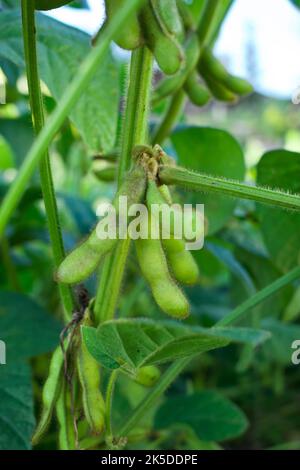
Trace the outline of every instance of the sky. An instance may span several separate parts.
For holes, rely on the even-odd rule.
[[[236,0],[224,24],[218,41],[215,48],[217,56],[224,59],[230,71],[250,80],[258,91],[266,95],[280,98],[291,99],[300,85],[300,12],[287,0]],[[79,10],[65,7],[49,12],[50,15],[66,23],[77,27],[91,34],[96,33],[104,18],[103,0],[87,0],[91,10]],[[251,50],[251,61],[249,61],[249,50]]]

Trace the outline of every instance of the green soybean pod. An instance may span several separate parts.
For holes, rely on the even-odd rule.
[[[41,417],[38,424],[34,434],[32,438],[32,444],[35,445],[38,443],[46,431],[50,422],[53,412],[55,406],[62,386],[63,376],[63,369],[64,359],[61,347],[58,347],[53,354],[50,364],[48,377],[44,385],[42,395],[42,399],[43,405]]]
[[[200,48],[198,40],[196,34],[191,34],[188,38],[185,45],[184,49],[186,58],[185,65],[177,74],[172,77],[166,78],[160,81],[154,92],[152,100],[154,104],[170,95],[175,93],[181,88],[182,88],[186,80],[190,73],[194,70],[197,65],[199,59],[200,53]]]
[[[195,260],[190,252],[185,249],[185,242],[182,240],[177,240],[172,238],[170,239],[163,239],[162,241],[163,247],[166,253],[167,258],[171,271],[178,282],[184,284],[188,285],[192,285],[196,284],[199,278],[199,271],[198,266]]]
[[[181,38],[183,33],[183,26],[181,18],[176,1],[177,0],[150,0],[152,4],[152,7],[157,19],[160,24],[162,29],[173,35],[178,38]]]
[[[150,365],[148,366],[144,366],[139,368],[134,379],[136,383],[138,383],[146,387],[152,387],[156,384],[159,379],[161,375],[161,373],[158,367],[154,365]]]
[[[167,75],[173,75],[180,70],[185,60],[184,51],[176,38],[167,33],[162,30],[157,20],[150,3],[146,3],[141,12],[141,20],[147,46],[152,51],[161,70]]]
[[[35,0],[35,9],[38,10],[44,10],[44,11],[48,10],[55,9],[68,4],[69,2],[70,4],[72,0]]]
[[[246,95],[252,92],[253,88],[248,81],[238,77],[231,75],[224,66],[213,54],[210,49],[205,49],[202,54],[200,64],[199,66],[200,70],[205,71],[216,81],[217,81],[229,91],[233,93],[237,94],[241,96]]]
[[[59,425],[59,446],[60,450],[76,450],[76,439],[74,425],[74,417],[72,416],[71,395],[71,391],[66,381],[64,383],[60,391],[58,400],[56,404],[56,414]]]
[[[147,239],[139,239],[135,242],[138,260],[142,273],[149,284],[154,298],[156,302],[162,311],[174,318],[183,319],[189,315],[189,305],[188,301],[183,293],[171,276],[168,267],[165,254],[162,247],[161,240],[158,240],[149,238]],[[151,220],[149,222],[151,225]]]
[[[230,103],[233,103],[237,101],[236,95],[223,86],[220,82],[216,81],[212,76],[208,74],[207,70],[203,70],[200,72],[207,86],[211,93],[217,100]]]
[[[199,83],[198,78],[197,71],[196,73],[195,71],[190,74],[185,83],[184,88],[191,102],[197,106],[202,106],[206,105],[209,101],[211,96],[210,94],[204,86]]]
[[[99,239],[98,233],[100,229],[105,227],[109,220],[107,216],[101,221],[86,240],[69,253],[59,267],[56,274],[56,278],[58,282],[69,284],[73,284],[81,282],[92,274],[105,256],[108,253],[113,249],[117,242],[117,237],[113,238]],[[116,211],[116,215],[120,212],[119,197],[123,196],[127,197],[127,203],[128,207],[140,201],[145,194],[146,184],[146,174],[144,169],[139,165],[134,165],[133,169],[126,176],[123,184],[115,197],[114,204]]]
[[[103,432],[105,425],[105,403],[100,388],[100,367],[96,360],[89,353],[83,340],[81,340],[77,355],[77,370],[82,392],[82,398],[85,417],[93,433],[97,435],[101,434]]]
[[[128,50],[133,50],[143,45],[144,40],[137,13],[131,17],[131,18],[123,28],[117,36],[115,40],[118,45],[122,48]],[[117,12],[124,4],[126,0],[105,0],[106,10],[108,21],[110,21]]]

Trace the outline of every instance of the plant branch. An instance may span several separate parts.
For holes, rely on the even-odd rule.
[[[183,89],[180,89],[172,98],[166,113],[160,125],[157,129],[153,137],[152,141],[153,145],[158,144],[162,144],[166,140],[174,126],[178,120],[185,104],[185,93]]]
[[[209,176],[191,171],[180,167],[162,166],[159,175],[160,180],[163,184],[180,186],[188,190],[222,194],[222,195],[251,200],[262,203],[271,205],[289,210],[300,211],[300,196],[287,193],[262,187],[252,186],[246,184],[233,181],[222,178]]]
[[[112,420],[112,409],[113,397],[115,385],[118,375],[118,370],[116,370],[111,373],[108,384],[106,392],[105,408],[106,410],[106,440],[108,441],[113,437]]]
[[[44,126],[44,114],[37,59],[36,42],[35,13],[34,0],[22,0],[21,4],[22,12],[23,35],[26,67],[30,104],[33,124],[36,135],[39,134]],[[55,268],[58,268],[65,255],[60,227],[57,207],[49,156],[47,148],[39,166],[42,192],[44,201],[49,230]],[[71,316],[73,308],[73,299],[71,290],[67,285],[60,284],[59,289],[63,307],[65,320],[68,321]]]
[[[109,22],[99,35],[98,41],[85,60],[78,69],[78,72],[60,100],[56,108],[47,121],[45,126],[40,133],[28,153],[19,171],[17,176],[6,195],[2,203],[0,210],[0,237],[1,237],[7,224],[9,219],[21,198],[27,184],[34,172],[37,165],[44,155],[50,143],[84,90],[98,68],[105,54],[109,48],[111,41],[126,22],[130,16],[142,3],[145,0],[127,0],[124,6],[120,7],[111,22]]]
[[[255,307],[289,284],[299,279],[300,279],[300,266],[291,271],[276,280],[249,298],[244,302],[223,318],[215,324],[215,327],[224,326],[230,325],[238,320],[251,309]]]
[[[127,95],[127,100],[123,124],[121,152],[118,177],[119,187],[122,183],[124,175],[130,165],[131,153],[134,146],[140,144],[145,144],[147,141],[151,86],[153,59],[152,53],[145,46],[133,52],[131,60],[130,73]],[[117,246],[113,253],[107,257],[103,266],[101,279],[95,300],[94,313],[97,324],[113,318],[116,309],[128,254],[130,246],[130,240],[126,239],[118,242]]]

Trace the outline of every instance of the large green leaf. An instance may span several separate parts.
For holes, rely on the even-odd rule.
[[[0,294],[0,339],[5,342],[6,346],[7,361],[8,365],[17,360],[28,358],[53,350],[58,343],[59,339],[59,334],[62,328],[61,324],[51,317],[48,312],[25,295],[2,291]]]
[[[258,209],[261,221],[261,228],[267,248],[272,258],[279,269],[283,271],[288,271],[297,264],[300,251],[300,215],[298,214],[277,209],[270,209],[259,205]],[[257,168],[257,180],[258,184],[267,186],[273,188],[278,188],[295,193],[300,193],[300,153],[291,152],[284,150],[276,150],[264,154]]]
[[[12,364],[0,366],[0,450],[26,450],[31,448],[30,440],[34,429],[35,423],[33,408],[33,403],[31,377],[30,369],[26,363],[21,362]]]
[[[269,336],[268,332],[243,328],[215,328],[207,329],[200,327],[190,327],[171,321],[156,322],[148,319],[134,319],[130,320],[117,320],[106,322],[97,329],[83,326],[82,333],[89,351],[96,360],[106,367],[113,369],[123,368],[133,370],[145,365],[162,363],[175,360],[179,358],[192,356],[201,353],[226,346],[231,342],[243,342],[256,345],[266,340]]]
[[[171,138],[179,158],[179,163],[184,166],[200,172],[215,176],[221,176],[240,181],[244,179],[245,171],[245,167],[242,149],[237,141],[227,132],[219,129],[195,127],[188,127],[176,131],[172,134]],[[214,233],[225,225],[228,221],[232,214],[236,204],[235,200],[217,195],[195,194],[189,196],[191,202],[205,204],[205,213],[208,218],[208,223],[209,233]]]
[[[118,114],[119,82],[117,65],[109,52],[97,72],[71,113],[70,117],[77,127],[91,150],[95,152],[109,150],[114,144]],[[73,77],[77,74],[80,65],[90,50],[90,39],[88,35],[76,29],[72,28],[42,14],[37,14],[37,30],[38,52],[41,77],[48,87],[56,100],[60,99]],[[6,58],[20,67],[24,67],[24,63],[20,11],[13,10],[1,12],[0,19],[0,56]]]
[[[248,424],[247,418],[241,410],[233,403],[215,391],[206,390],[187,396],[169,397],[157,411],[155,419],[155,425],[156,429],[164,429],[170,426],[181,424],[191,426],[199,438],[206,441],[221,441],[236,438],[246,431]]]

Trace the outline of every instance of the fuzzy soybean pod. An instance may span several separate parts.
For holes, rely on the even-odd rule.
[[[32,438],[32,444],[35,445],[38,443],[46,431],[50,422],[53,412],[55,406],[62,386],[63,378],[63,369],[64,359],[61,347],[58,347],[55,351],[51,359],[48,377],[44,385],[42,395],[42,399],[43,405],[41,417],[39,421],[38,425]]]
[[[232,103],[236,102],[237,98],[236,95],[229,90],[225,87],[218,81],[210,75],[206,69],[200,69],[201,76],[202,76],[208,88],[211,93],[217,100],[225,102]]]
[[[100,229],[106,226],[108,219],[104,218],[85,241],[78,246],[71,252],[67,256],[64,261],[60,265],[56,274],[56,278],[58,282],[69,284],[73,284],[81,282],[88,277],[95,271],[105,255],[113,249],[117,242],[117,237],[113,238],[99,239],[98,234]],[[117,194],[114,201],[115,210],[117,215],[120,210],[119,201],[121,196],[127,197],[127,202],[128,208],[133,204],[137,203],[144,197],[146,186],[146,174],[144,169],[139,165],[135,165],[125,178],[124,182]]]
[[[90,428],[94,434],[98,435],[103,432],[105,425],[105,403],[100,390],[100,367],[96,360],[89,353],[83,340],[81,340],[77,355],[77,369],[79,380],[81,385],[83,406],[85,416]]]
[[[181,38],[183,33],[183,26],[181,18],[176,1],[177,0],[150,0],[152,4],[153,10],[159,23],[160,23],[162,29],[167,31],[169,34],[173,35],[178,38]]]
[[[154,13],[151,3],[147,2],[142,9],[140,17],[147,45],[153,53],[160,68],[167,75],[172,75],[179,71],[179,70],[183,65],[185,60],[184,51],[176,38],[165,31],[163,31]]]
[[[160,82],[154,92],[152,102],[156,103],[172,94],[176,93],[180,89],[183,87],[186,80],[190,73],[196,68],[199,58],[200,52],[200,48],[198,39],[196,34],[192,34],[187,40],[184,49],[186,58],[185,65],[177,74],[172,77],[168,77],[160,81]]]
[[[249,82],[239,77],[236,77],[230,74],[224,66],[213,54],[210,49],[205,49],[205,51],[203,52],[199,66],[200,71],[206,71],[214,80],[218,82],[223,86],[230,92],[234,93],[240,96],[246,95],[252,92],[253,88]]]
[[[71,392],[68,383],[65,381],[60,391],[59,397],[56,406],[56,414],[59,425],[59,446],[60,450],[76,450],[76,438],[74,426],[74,418],[72,414],[71,397]]]
[[[185,249],[185,241],[172,238],[168,239],[163,239],[162,242],[167,258],[170,268],[176,280],[180,283],[187,285],[192,285],[196,284],[199,278],[199,271],[198,266],[195,260],[190,252]]]
[[[158,367],[154,365],[150,365],[148,366],[144,366],[138,369],[134,379],[136,383],[140,383],[139,384],[144,386],[145,387],[152,387],[156,384],[159,379],[161,375],[161,373]]]
[[[151,289],[154,299],[162,311],[174,318],[179,319],[185,319],[189,314],[189,304],[187,299],[170,274],[164,251],[160,239],[153,239],[149,236],[146,240],[141,238],[135,242],[138,259],[141,270]],[[149,216],[149,228],[151,225],[151,216]]]
[[[203,85],[199,83],[197,71],[196,73],[195,71],[190,74],[185,83],[184,87],[185,91],[189,98],[191,102],[197,106],[201,106],[200,107],[205,105],[209,102],[211,95]]]
[[[115,39],[115,42],[122,48],[128,50],[133,50],[143,45],[144,40],[137,13],[130,18]],[[117,12],[124,4],[126,0],[105,0],[106,12],[108,20],[109,22]]]
[[[44,11],[53,9],[58,8],[62,6],[67,5],[69,2],[70,4],[72,0],[35,0],[35,9],[38,10],[44,10]]]

